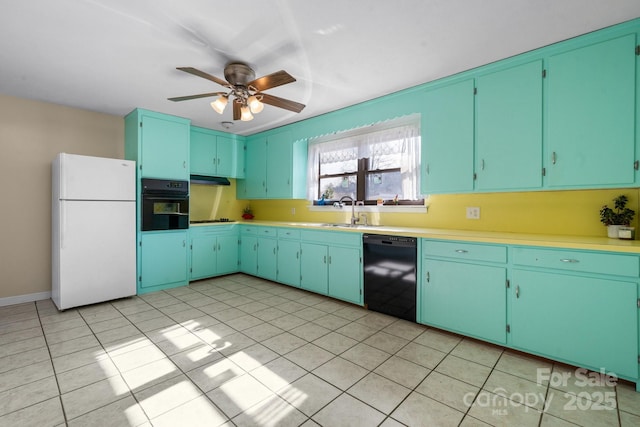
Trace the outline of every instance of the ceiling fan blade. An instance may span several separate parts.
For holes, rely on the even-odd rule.
[[[192,67],[177,67],[177,69],[203,78],[214,82],[226,87],[228,87],[229,83],[221,79],[199,70]]]
[[[214,92],[212,93],[207,93],[194,95],[168,98],[168,100],[176,102],[181,101],[208,97],[225,95],[225,93],[223,92]]]
[[[300,103],[282,98],[267,94],[261,93],[258,95],[262,96],[261,102],[277,107],[289,110],[298,113],[302,111],[305,107],[305,105]]]
[[[233,120],[239,120],[241,117],[241,104],[237,102],[234,101],[233,104]]]
[[[253,86],[258,91],[263,91],[275,87],[294,82],[297,80],[284,70],[280,70],[271,74],[261,77],[252,81],[247,84],[249,86]]]

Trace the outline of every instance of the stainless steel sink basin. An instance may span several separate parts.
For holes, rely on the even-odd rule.
[[[323,227],[345,228],[366,228],[375,227],[377,226],[371,225],[360,224],[340,223],[324,223],[320,225]]]

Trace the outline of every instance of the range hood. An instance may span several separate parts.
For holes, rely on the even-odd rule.
[[[224,177],[217,177],[201,175],[190,175],[190,182],[193,184],[217,185],[223,185],[227,186],[230,185],[230,181]]]

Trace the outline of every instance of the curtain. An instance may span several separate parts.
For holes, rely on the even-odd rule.
[[[322,167],[322,174],[351,172],[357,170],[357,158],[369,158],[369,170],[400,167],[402,180],[402,199],[416,200],[420,199],[419,188],[420,154],[421,139],[419,115],[412,115],[407,117],[325,137],[321,137],[310,140],[308,150],[308,200],[318,199],[318,178]]]

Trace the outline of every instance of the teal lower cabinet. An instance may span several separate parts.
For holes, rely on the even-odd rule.
[[[356,304],[362,305],[363,301],[362,288],[362,253],[360,248],[330,246],[328,249],[328,295],[332,297]]]
[[[239,264],[241,272],[251,275],[257,275],[257,236],[256,234],[258,227],[250,225],[240,225],[240,260]]]
[[[139,263],[138,294],[141,294],[186,285],[188,284],[188,260],[187,229],[177,231],[145,232],[141,234],[139,246]]]
[[[304,289],[329,296],[359,305],[363,305],[362,284],[362,262],[361,241],[362,237],[361,233],[318,231],[302,230],[301,235],[301,277],[300,286]]]
[[[241,235],[240,240],[240,271],[250,275],[257,275],[257,237],[250,235]]]
[[[421,285],[419,307],[419,322],[500,344],[506,344],[506,306],[507,250],[505,246],[495,245],[473,244],[462,242],[447,242],[422,239]]]
[[[511,315],[510,324],[511,342],[513,347],[595,370],[604,369],[621,377],[636,378],[638,373],[637,283],[516,269],[513,272],[513,285],[510,293]]]
[[[426,324],[497,343],[506,344],[506,269],[501,267],[467,264],[425,258],[422,270],[424,275],[421,296],[421,321]]]
[[[256,275],[269,280],[276,281],[277,277],[277,241],[275,238],[263,237],[258,237],[257,244],[257,268]]]
[[[278,229],[277,258],[277,281],[291,286],[300,287],[300,278],[301,272],[300,253],[301,249],[299,239],[300,231],[295,229]]]
[[[324,295],[328,295],[328,249],[327,245],[314,243],[301,242],[301,278],[300,285],[303,289]]]
[[[515,348],[597,371],[603,369],[621,378],[638,381],[638,280],[640,265],[638,256],[620,254],[529,248],[513,248],[513,263],[517,265],[513,270],[509,295],[510,313],[510,344]]]
[[[235,225],[225,226],[203,226],[193,227],[190,229],[191,243],[190,243],[191,255],[190,279],[194,280],[221,275],[233,273],[238,271],[238,257],[239,253],[238,242],[238,231]]]

